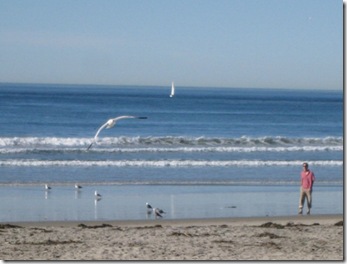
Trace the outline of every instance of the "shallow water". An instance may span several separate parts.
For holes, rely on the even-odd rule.
[[[218,185],[214,186],[158,185],[154,186],[132,185],[116,185],[112,186],[102,185],[84,186],[80,191],[76,191],[73,186],[53,186],[51,190],[47,191],[41,186],[0,186],[1,199],[0,208],[1,213],[0,222],[13,221],[56,221],[71,220],[75,221],[104,220],[154,219],[153,215],[147,214],[145,203],[149,203],[154,207],[158,207],[167,212],[163,215],[165,219],[211,218],[222,217],[253,217],[291,215],[297,214],[299,191],[298,186],[230,186]],[[343,187],[334,186],[319,186],[314,188],[312,214],[343,214]],[[102,195],[102,200],[96,200],[94,196],[95,189]]]

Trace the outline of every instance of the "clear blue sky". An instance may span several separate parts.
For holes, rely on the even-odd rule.
[[[331,89],[343,90],[343,2],[339,0],[96,0],[0,0],[0,82],[136,85],[169,85],[173,80],[177,86],[282,88]]]

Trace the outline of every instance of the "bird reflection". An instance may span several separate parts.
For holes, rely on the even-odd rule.
[[[79,190],[75,190],[75,199],[80,199],[81,197],[81,191]]]
[[[47,191],[46,189],[45,194],[45,198],[46,200],[49,199],[50,195],[50,191]]]
[[[45,199],[49,199],[51,187],[49,186],[47,185],[49,184],[45,184]]]

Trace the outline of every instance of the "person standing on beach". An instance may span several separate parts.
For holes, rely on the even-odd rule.
[[[315,176],[313,172],[308,169],[308,163],[303,163],[303,169],[301,173],[301,186],[300,190],[299,209],[299,214],[302,214],[303,208],[305,201],[306,198],[307,200],[307,205],[308,209],[307,210],[307,214],[310,214],[310,210],[312,205],[312,190],[313,184],[315,180]]]

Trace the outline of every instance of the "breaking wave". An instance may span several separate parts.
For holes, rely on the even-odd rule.
[[[216,160],[218,161],[204,160],[157,160],[153,161],[143,160],[108,160],[104,161],[82,160],[19,160],[10,160],[0,161],[0,166],[42,167],[51,166],[69,166],[88,167],[92,166],[107,167],[158,167],[156,168],[165,167],[229,167],[233,166],[238,167],[252,167],[275,166],[300,166],[303,161],[273,161],[269,160],[265,161],[261,160],[238,160],[224,161]],[[344,161],[330,160],[321,160],[319,161],[308,161],[310,165],[321,166],[342,166]]]
[[[238,138],[218,138],[196,137],[125,137],[101,138],[97,143],[95,147],[90,150],[94,152],[282,152],[305,151],[343,151],[343,137],[309,138],[266,137],[253,138],[245,136]],[[0,138],[0,153],[41,152],[83,152],[93,139],[87,138],[79,138],[31,137],[16,137],[12,138]]]

